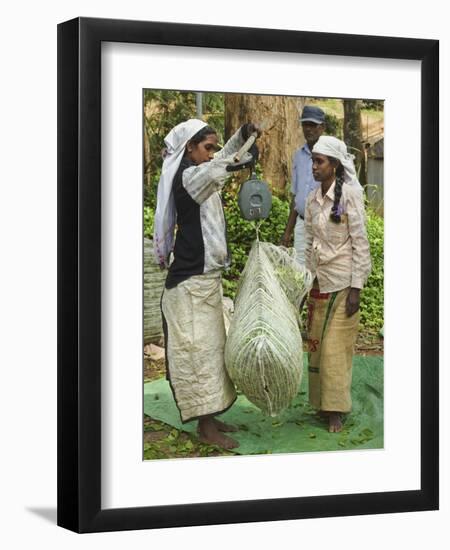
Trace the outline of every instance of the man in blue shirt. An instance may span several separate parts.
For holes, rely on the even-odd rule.
[[[284,246],[290,246],[293,229],[294,231],[294,244],[297,260],[301,265],[305,265],[305,257],[304,253],[305,247],[304,220],[306,198],[311,191],[316,189],[320,184],[313,179],[312,170],[312,157],[311,152],[314,145],[325,130],[325,114],[323,110],[317,107],[306,105],[303,109],[300,120],[304,137],[306,141],[304,145],[296,151],[293,159],[291,192],[293,196],[292,198],[290,212],[284,235],[280,243]]]

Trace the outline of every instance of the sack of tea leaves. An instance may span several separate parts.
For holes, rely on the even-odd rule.
[[[287,408],[298,392],[303,372],[303,357],[302,340],[299,325],[299,304],[312,285],[311,274],[295,261],[295,251],[256,240],[253,244],[246,265],[239,282],[233,318],[229,330],[225,348],[225,362],[228,373],[238,389],[254,404],[266,414],[274,416]]]
[[[167,274],[167,270],[161,270],[154,257],[152,240],[144,238],[144,344],[154,343],[158,343],[161,339],[163,335],[161,310],[160,305],[161,298]]]

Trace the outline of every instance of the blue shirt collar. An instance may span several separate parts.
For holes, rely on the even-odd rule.
[[[301,149],[301,150],[305,152],[310,156],[312,155],[311,150],[310,150],[308,145],[307,142],[305,142]]]

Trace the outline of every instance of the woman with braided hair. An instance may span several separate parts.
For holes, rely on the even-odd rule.
[[[366,222],[362,189],[357,179],[352,155],[348,154],[346,144],[333,136],[321,136],[312,149],[312,167],[314,179],[320,183],[319,187],[310,193],[306,201],[305,220],[306,247],[305,251],[306,267],[315,275],[314,284],[308,299],[309,397],[311,405],[328,418],[329,432],[339,432],[342,428],[342,415],[351,411],[352,354],[358,331],[360,294],[371,269],[370,252],[366,229]]]

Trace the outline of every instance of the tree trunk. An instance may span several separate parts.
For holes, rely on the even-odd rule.
[[[257,143],[260,152],[259,159],[262,168],[263,178],[272,188],[276,194],[282,194],[291,180],[292,162],[294,152],[304,142],[299,121],[299,114],[303,107],[305,100],[298,97],[266,96],[243,94],[225,94],[225,139],[227,139],[244,123],[253,122],[263,126],[263,132]]]
[[[365,187],[367,183],[367,173],[365,151],[362,136],[361,111],[361,100],[349,99],[343,99],[344,109],[344,140],[350,153],[355,155],[355,164],[358,175],[358,178],[362,186]]]

